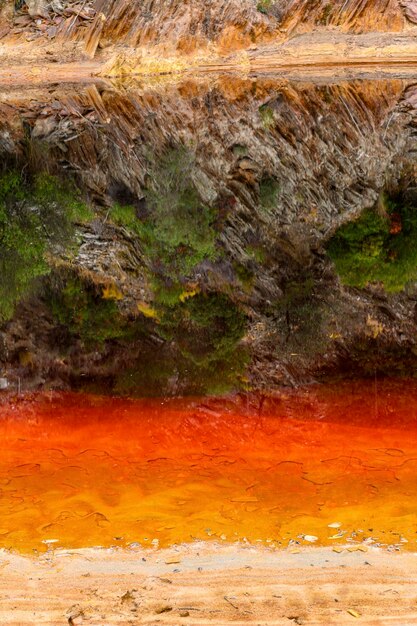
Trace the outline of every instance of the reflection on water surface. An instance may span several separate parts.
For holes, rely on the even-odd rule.
[[[163,546],[195,539],[260,542],[282,548],[295,541],[308,545],[303,535],[317,537],[316,545],[356,544],[363,541],[407,549],[416,549],[417,516],[415,512],[417,420],[417,384],[412,381],[360,382],[310,388],[272,398],[251,396],[231,399],[125,400],[73,394],[46,394],[9,400],[2,405],[1,436],[3,451],[0,461],[1,515],[0,546],[26,551],[45,550],[46,546],[73,547],[123,545]]]
[[[413,376],[417,366],[417,177],[415,135],[417,124],[416,88],[410,77],[385,80],[289,80],[277,77],[216,76],[148,83],[99,81],[92,85],[6,90],[0,95],[0,156],[0,388],[5,391],[0,410],[0,546],[29,552],[53,545],[68,547],[127,545],[163,546],[195,539],[260,542],[277,547],[300,544],[328,545],[374,543],[395,548],[416,549],[416,444],[417,386],[413,380],[379,382],[380,374]],[[283,385],[292,388],[339,374],[369,376],[369,380],[282,392]],[[88,393],[122,395],[129,399],[106,398]]]
[[[341,370],[368,375],[376,372],[408,374],[416,368],[416,275],[415,160],[416,89],[410,78],[347,80],[343,79],[291,80],[280,77],[213,76],[143,83],[99,81],[91,85],[7,90],[0,96],[0,145],[4,174],[0,179],[0,267],[3,278],[0,288],[0,373],[14,390],[49,387],[145,396],[222,394],[234,389],[254,390],[309,381]],[[48,181],[48,194],[39,192],[39,181]]]

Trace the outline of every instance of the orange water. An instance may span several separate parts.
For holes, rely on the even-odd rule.
[[[47,549],[49,539],[59,548],[135,544],[164,546],[196,539],[227,541],[244,540],[285,547],[292,539],[307,545],[304,534],[319,537],[314,545],[336,545],[351,537],[359,541],[369,538],[386,545],[396,544],[405,549],[417,549],[417,383],[412,381],[361,382],[318,387],[283,394],[274,401],[257,397],[238,397],[231,400],[124,400],[73,394],[45,394],[4,400],[0,406],[0,546],[26,552]],[[341,531],[327,526],[332,523],[341,523]]]

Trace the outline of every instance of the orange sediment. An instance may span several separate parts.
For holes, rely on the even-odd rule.
[[[379,382],[367,381],[312,387],[301,391],[284,393],[272,399],[252,396],[229,399],[115,399],[77,394],[45,394],[4,399],[0,407],[0,435],[2,446],[0,461],[0,546],[27,553],[51,546],[70,548],[134,544],[167,546],[192,540],[251,541],[284,548],[296,540],[303,545],[342,545],[366,541],[415,550],[417,546],[417,382],[404,380]]]

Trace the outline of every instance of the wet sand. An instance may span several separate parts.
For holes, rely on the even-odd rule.
[[[51,552],[37,558],[24,557],[0,551],[0,624],[10,626],[74,624],[102,625],[125,624],[172,624],[214,625],[251,623],[259,625],[324,624],[408,625],[417,624],[417,553],[389,553],[376,549],[336,552],[328,548],[308,548],[279,551],[243,546],[196,543],[163,550],[110,550],[91,549]]]

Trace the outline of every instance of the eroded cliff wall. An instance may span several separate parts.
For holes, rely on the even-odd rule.
[[[51,61],[47,54],[53,55],[58,61],[87,57],[108,59],[113,53],[138,54],[137,63],[141,63],[141,55],[151,54],[154,60],[153,71],[166,71],[167,57],[187,58],[177,66],[183,68],[191,63],[190,59],[210,60],[268,44],[277,46],[298,36],[325,32],[329,45],[337,35],[354,34],[389,33],[414,37],[417,11],[415,0],[337,0],[333,2],[326,0],[211,0],[207,2],[170,0],[165,2],[114,0],[91,0],[82,3],[72,0],[28,0],[17,5],[8,1],[3,5],[0,34],[4,44],[23,45],[22,52],[28,63],[33,55],[45,62]],[[15,49],[15,63],[23,60]],[[393,55],[388,48],[383,54],[388,58]],[[378,55],[378,47],[371,43],[374,53]],[[279,62],[280,53],[277,49],[275,62]],[[308,51],[309,39],[302,46]],[[171,58],[171,72],[176,67]],[[360,42],[360,47],[366,46],[366,40]],[[395,38],[389,41],[395,46]],[[312,50],[312,57],[318,52]]]

